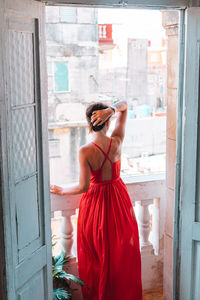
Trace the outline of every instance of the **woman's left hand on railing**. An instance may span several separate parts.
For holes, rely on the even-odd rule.
[[[50,193],[52,193],[60,195],[64,195],[64,188],[61,187],[56,185],[50,185]]]

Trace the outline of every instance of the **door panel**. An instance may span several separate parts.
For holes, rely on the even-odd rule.
[[[39,191],[37,153],[37,143],[41,143],[38,137],[36,125],[36,120],[38,117],[38,112],[37,108],[39,100],[34,91],[39,88],[36,84],[34,68],[38,65],[34,60],[35,47],[34,43],[36,32],[35,20],[26,20],[24,29],[24,21],[17,19],[12,16],[8,21],[9,37],[8,50],[9,48],[9,79],[8,83],[11,106],[11,114],[10,114],[12,126],[11,141],[11,160],[13,179],[13,202],[15,206],[16,232],[17,252],[17,263],[22,261],[40,247],[41,247],[43,242],[42,231],[42,224],[39,218],[39,214],[44,214],[40,207],[41,200]]]
[[[40,235],[39,228],[39,220],[38,215],[39,217],[38,205],[37,200],[38,202],[37,191],[37,180],[36,176],[33,176],[17,184],[15,190],[16,215],[17,227],[17,232],[18,250],[19,256],[23,261],[23,253],[25,254],[23,250],[28,248],[31,250],[27,251],[26,250],[26,255],[29,253],[31,254],[34,248],[38,249],[38,246],[33,246],[34,241],[39,239]],[[39,245],[40,247],[43,242],[40,241]]]
[[[5,97],[2,101],[7,121],[2,123],[1,136],[5,133],[4,146],[7,152],[7,168],[8,182],[4,182],[4,188],[9,190],[8,198],[3,197],[4,224],[6,257],[7,295],[5,299],[13,300],[44,299],[52,299],[51,235],[50,220],[49,175],[48,162],[47,93],[45,81],[46,77],[44,23],[44,4],[29,0],[18,0],[16,6],[16,1],[6,1],[4,18],[5,34],[4,62],[5,90]],[[7,171],[3,169],[3,173]]]
[[[45,299],[44,288],[44,278],[43,273],[44,272],[40,271],[32,278],[31,283],[31,284],[29,283],[24,285],[23,288],[18,291],[18,299],[21,300],[26,300],[30,299],[30,294],[34,295],[34,299],[38,299],[43,300]]]
[[[183,151],[182,156],[182,171],[181,194],[181,238],[180,256],[181,262],[180,275],[180,300],[196,300],[200,299],[200,221],[199,215],[200,199],[200,108],[199,101],[200,91],[199,87],[200,81],[200,8],[191,8],[186,10],[185,53],[184,95],[183,112],[183,142],[182,147]]]
[[[192,284],[193,298],[194,299],[200,299],[200,289],[199,285],[200,279],[200,242],[195,241],[194,244],[194,268],[193,272],[194,276]]]

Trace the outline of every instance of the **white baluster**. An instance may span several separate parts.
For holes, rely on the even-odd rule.
[[[103,35],[102,33],[103,37],[104,38],[106,39],[107,36],[106,25],[104,25],[103,28]]]
[[[71,216],[75,214],[75,209],[71,209],[73,210],[63,210],[62,213],[63,219],[62,217],[61,230],[61,242],[63,249],[66,253],[67,256],[72,256],[71,249],[72,251],[73,239],[73,228],[71,220]]]
[[[140,242],[141,248],[151,245],[151,244],[149,241],[149,236],[151,227],[149,226],[151,225],[150,218],[149,207],[148,207],[152,202],[152,200],[144,200],[142,201],[137,201],[138,209],[138,223],[140,238]]]

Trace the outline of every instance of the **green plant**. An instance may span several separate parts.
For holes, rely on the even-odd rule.
[[[68,273],[63,269],[70,260],[70,256],[66,257],[65,258],[66,253],[63,251],[57,256],[53,256],[52,259],[52,265],[53,285],[53,300],[64,300],[72,299],[72,295],[73,291],[78,290],[71,287],[71,283],[73,282],[77,284],[77,285],[84,286],[85,284],[81,279],[73,275]]]

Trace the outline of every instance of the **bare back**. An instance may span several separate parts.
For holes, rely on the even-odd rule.
[[[92,143],[91,142],[88,146],[88,154],[87,158],[91,169],[92,171],[96,171],[102,168],[102,181],[111,180],[112,178],[112,163],[114,163],[120,160],[121,158],[121,144],[118,138],[112,137],[112,140],[106,136],[105,136]],[[107,153],[108,155],[106,159],[106,157]],[[109,148],[110,145],[110,150]],[[109,154],[108,152],[109,149]]]

